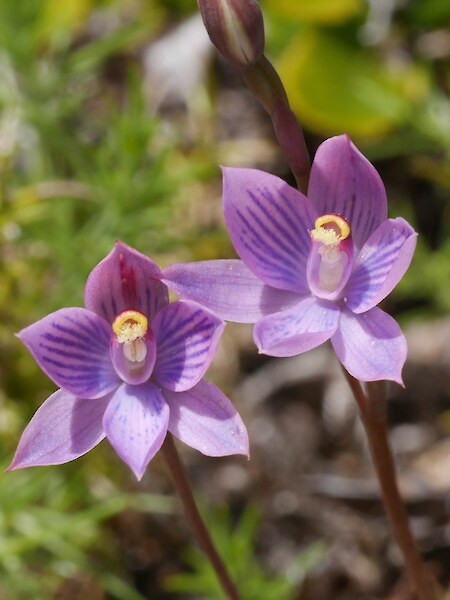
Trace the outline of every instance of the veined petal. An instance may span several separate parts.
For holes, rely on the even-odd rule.
[[[302,294],[307,293],[306,266],[310,248],[309,230],[313,229],[317,214],[305,196],[277,177],[261,171],[250,169],[224,168],[223,198],[224,214],[230,236],[236,250],[249,269],[265,283],[279,289],[288,290]]]
[[[298,293],[278,289],[268,286],[248,269],[242,260],[215,260],[171,265],[162,271],[161,280],[173,291],[183,297],[199,303],[224,320],[246,323],[253,323],[268,314],[284,309],[298,301]]]
[[[332,344],[339,360],[353,377],[363,381],[392,380],[402,384],[401,372],[407,356],[407,345],[403,334],[397,322],[389,315],[377,307],[375,307],[365,313],[357,315],[347,310],[342,311],[339,327],[331,339]]]
[[[158,313],[152,325],[156,340],[157,350],[157,358],[154,370],[154,377],[162,386],[172,391],[179,392],[187,390],[196,385],[203,376],[215,355],[220,337],[224,329],[223,321],[210,312],[193,302],[181,300],[168,305]]]
[[[141,312],[151,321],[153,317],[168,301],[168,290],[158,279],[159,269],[156,264],[144,255],[121,242],[116,242],[115,246],[108,256],[99,263],[90,274],[85,287],[85,307],[104,317],[111,324],[119,314],[126,310],[135,310]]]
[[[152,330],[149,330],[144,337],[124,344],[119,342],[115,334],[111,338],[111,345],[110,349],[112,362],[117,373],[124,382],[132,385],[136,385],[144,383],[149,380],[155,365],[157,351],[155,339]],[[129,359],[134,357],[134,361]]]
[[[176,393],[164,389],[163,393],[170,407],[169,431],[186,444],[209,456],[223,456],[237,454],[249,455],[249,444],[247,431],[238,413],[228,398],[214,385],[205,381],[201,380],[196,386],[187,391]]]
[[[104,430],[109,441],[121,459],[131,468],[138,480],[141,479],[149,462],[160,448],[166,436],[169,417],[169,408],[159,388],[150,382],[137,386],[121,385],[113,395],[103,417]]]
[[[113,367],[109,354],[110,326],[103,318],[92,312],[82,308],[74,307],[61,309],[47,316],[19,332],[18,336],[30,351],[41,368],[58,386],[80,398],[100,398],[115,388],[120,381]]]
[[[357,248],[361,248],[368,238],[387,217],[387,200],[384,185],[378,173],[371,163],[365,158],[353,144],[346,134],[328,139],[319,146],[313,162],[308,191],[308,197],[314,207],[320,215],[335,213],[344,217],[350,224],[352,232],[352,238]]]
[[[260,320],[254,327],[254,340],[260,352],[273,356],[294,356],[318,346],[330,338],[336,330],[339,321],[340,309],[332,303],[321,301],[313,297],[308,297],[303,299],[295,306],[268,316]]]
[[[369,238],[361,250],[357,258],[356,263],[345,293],[347,297],[347,307],[355,313],[363,313],[375,306],[385,298],[394,288],[401,279],[409,266],[415,250],[417,235],[411,226],[402,218],[386,220]]]
[[[104,412],[110,400],[110,395],[94,400],[80,399],[63,390],[58,390],[47,399],[37,411],[24,431],[20,440],[13,461],[7,470],[14,470],[34,466],[54,465],[69,462],[85,454],[97,445],[105,436],[103,431],[102,420]]]

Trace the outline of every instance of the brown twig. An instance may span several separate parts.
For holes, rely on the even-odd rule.
[[[199,545],[210,561],[225,592],[230,600],[240,600],[240,595],[213,543],[208,530],[197,508],[190,485],[187,479],[185,471],[180,459],[173,440],[172,436],[169,432],[162,447],[162,451],[168,467],[175,487],[183,505],[186,517],[189,522],[194,535]]]
[[[360,383],[343,368],[344,373],[358,404],[362,421],[368,438],[371,453],[381,490],[384,507],[393,533],[402,552],[405,563],[405,567],[418,599],[423,600],[437,600],[437,585],[425,565],[419,553],[410,528],[407,511],[399,492],[393,456],[390,447],[388,438],[386,414],[386,395],[384,382],[368,382],[367,387],[367,395],[363,390]]]

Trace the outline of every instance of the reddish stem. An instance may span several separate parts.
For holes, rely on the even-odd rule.
[[[419,553],[410,528],[407,511],[399,492],[393,456],[390,447],[388,438],[386,414],[386,395],[384,382],[368,382],[366,395],[363,390],[360,383],[343,368],[345,375],[360,409],[360,414],[368,439],[372,457],[381,489],[383,503],[391,528],[403,555],[406,570],[418,599],[423,600],[437,600],[437,584],[427,569]]]
[[[311,163],[302,128],[290,107],[287,95],[281,80],[275,69],[268,59],[263,55],[259,61],[240,71],[248,87],[263,107],[271,117],[274,130],[278,143],[288,162],[296,181],[298,189],[306,195],[307,192]]]
[[[231,578],[213,543],[208,530],[197,508],[193,494],[184,469],[177,451],[171,434],[169,432],[162,447],[162,451],[168,467],[175,487],[182,502],[186,517],[189,522],[194,535],[200,547],[208,558],[215,571],[224,591],[230,600],[241,600],[238,590]]]

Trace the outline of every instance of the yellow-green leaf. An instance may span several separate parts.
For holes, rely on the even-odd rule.
[[[293,108],[306,126],[321,133],[328,134],[346,131],[351,135],[368,138],[377,136],[396,126],[405,123],[411,115],[413,105],[422,102],[428,91],[428,79],[424,70],[407,63],[389,65],[371,49],[349,45],[328,34],[311,29],[294,39],[280,58],[278,67]]]
[[[364,10],[365,4],[363,0],[266,0],[263,6],[267,7],[267,11],[278,17],[308,23],[313,23],[330,24],[343,22],[359,14]]]

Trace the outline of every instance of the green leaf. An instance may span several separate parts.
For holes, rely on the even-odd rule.
[[[308,23],[312,23],[331,24],[344,22],[355,16],[360,14],[364,10],[365,4],[362,0],[266,0],[267,10],[277,17]]]
[[[432,28],[433,27],[444,27],[450,25],[450,3],[442,0],[417,0],[410,4],[409,16],[414,24]]]
[[[280,59],[278,66],[293,108],[299,115],[303,123],[313,129],[325,134],[347,132],[351,135],[369,138],[383,133],[406,122],[410,116],[414,104],[422,101],[428,90],[428,80],[424,71],[414,66],[400,65],[390,68],[378,57],[374,50],[362,49],[340,40],[329,34],[312,30],[294,39]]]

